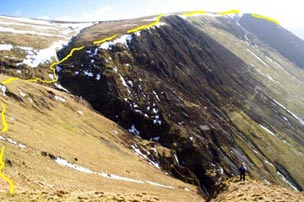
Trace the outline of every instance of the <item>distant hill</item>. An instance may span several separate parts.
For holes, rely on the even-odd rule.
[[[254,18],[249,14],[244,14],[240,20],[240,24],[246,29],[256,35],[259,39],[267,44],[276,50],[281,54],[292,62],[299,66],[299,67],[304,68],[304,41],[289,31],[278,25],[266,20]]]

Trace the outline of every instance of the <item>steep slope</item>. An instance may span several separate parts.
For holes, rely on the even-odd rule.
[[[212,197],[207,201],[214,202],[234,202],[257,201],[264,202],[269,201],[277,202],[281,201],[298,202],[304,201],[304,194],[295,192],[285,188],[275,185],[269,185],[266,183],[262,183],[258,181],[250,179],[245,182],[238,181],[238,178],[233,178],[224,182],[217,187],[216,192],[213,197]]]
[[[173,178],[159,169],[158,162],[151,154],[174,160],[170,152],[156,143],[150,143],[133,137],[115,123],[94,112],[88,104],[80,98],[51,88],[19,80],[10,84],[5,88],[1,87],[0,102],[6,105],[5,116],[9,127],[8,131],[0,136],[0,147],[5,146],[5,152],[3,160],[6,165],[2,172],[14,182],[16,195],[5,194],[10,187],[2,178],[0,179],[1,201],[28,201],[32,200],[47,201],[52,200],[59,201],[67,198],[80,200],[87,197],[96,198],[114,198],[137,199],[144,198],[154,201],[171,201],[178,197],[185,201],[198,201],[202,199],[197,193],[197,188]],[[0,81],[7,80],[7,76],[0,75]]]
[[[261,19],[257,19],[253,17],[249,14],[244,14],[240,20],[240,24],[246,29],[256,35],[259,39],[267,44],[289,60],[297,65],[302,68],[304,68],[304,41],[287,30],[280,26],[266,20]]]
[[[241,162],[245,161],[249,167],[251,176],[287,186],[291,186],[298,191],[304,188],[303,170],[304,160],[303,155],[304,133],[303,108],[304,91],[302,79],[304,72],[279,55],[241,27],[236,18],[211,16],[186,17],[175,15],[164,17],[159,25],[131,34],[125,34],[130,29],[138,26],[149,18],[99,24],[89,28],[78,36],[68,47],[58,54],[61,58],[73,48],[86,44],[85,51],[75,53],[74,57],[62,64],[59,73],[62,85],[90,102],[95,109],[127,129],[136,136],[149,140],[158,142],[176,154],[176,163],[163,161],[160,166],[173,175],[188,182],[197,183],[191,176],[195,175],[207,195],[221,179],[235,175]],[[119,34],[115,40],[98,45],[90,44],[88,40],[95,41],[113,34]]]

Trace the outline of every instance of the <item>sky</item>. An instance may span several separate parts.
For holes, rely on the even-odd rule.
[[[131,18],[156,14],[183,11],[202,10],[215,12],[220,11],[234,10],[237,9],[244,13],[256,13],[270,17],[279,21],[281,25],[304,39],[304,13],[302,10],[301,0],[127,0],[49,0],[45,1],[41,0],[0,0],[0,15],[5,15],[23,17],[27,17],[58,20],[79,21],[98,21]]]

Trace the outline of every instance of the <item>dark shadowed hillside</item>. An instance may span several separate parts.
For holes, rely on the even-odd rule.
[[[299,99],[303,99],[300,75],[304,74],[302,70],[296,69],[290,64],[284,67],[289,62],[271,50],[254,36],[241,27],[236,18],[224,17],[192,17],[186,18],[175,15],[164,17],[160,25],[131,34],[125,34],[130,26],[138,25],[145,20],[120,21],[111,23],[114,33],[119,33],[118,39],[98,45],[88,45],[85,50],[61,65],[60,78],[61,84],[76,94],[81,96],[90,102],[94,108],[122,126],[135,136],[159,143],[174,153],[177,162],[169,162],[164,159],[159,159],[163,170],[189,183],[200,184],[207,195],[221,179],[235,175],[240,162],[244,161],[250,166],[250,174],[254,177],[275,183],[288,184],[298,190],[303,189],[303,147],[304,143],[303,134],[304,130],[303,113],[297,114],[296,108],[302,106],[300,100],[294,99],[289,101],[287,106],[293,106],[293,111],[286,106],[287,101],[282,96],[288,89],[286,85],[298,87],[286,94],[286,98],[293,93],[298,94]],[[71,48],[87,43],[88,39],[96,40],[109,35],[108,24],[98,24],[81,33],[66,49],[59,52],[62,58]],[[287,81],[281,81],[287,75],[291,75]],[[296,159],[300,164],[292,165]]]
[[[304,41],[298,37],[293,34],[289,31],[278,25],[269,21],[261,19],[257,19],[253,17],[249,14],[244,14],[240,20],[240,24],[246,29],[256,35],[259,39],[267,44],[279,52],[283,56],[290,60],[292,62],[299,66],[299,67],[304,68]]]

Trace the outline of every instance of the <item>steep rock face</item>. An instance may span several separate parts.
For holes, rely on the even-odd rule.
[[[282,27],[266,20],[261,19],[257,19],[253,17],[249,14],[245,14],[240,18],[240,23],[244,28],[253,33],[262,41],[278,51],[281,54],[292,62],[293,62],[300,67],[304,69],[304,41]]]
[[[175,163],[161,159],[161,167],[173,175],[191,183],[200,183],[206,193],[210,192],[218,181],[224,177],[236,175],[239,164],[244,160],[248,165],[252,176],[276,183],[283,183],[278,173],[281,166],[287,174],[280,173],[293,186],[299,190],[303,188],[300,165],[292,169],[286,156],[298,156],[300,163],[304,161],[301,155],[303,143],[303,126],[285,109],[274,101],[265,83],[256,75],[254,66],[248,65],[242,56],[232,50],[228,50],[227,44],[210,31],[217,23],[234,26],[241,32],[235,33],[232,29],[233,36],[226,34],[228,42],[245,31],[226,19],[184,19],[178,16],[169,16],[162,20],[164,25],[152,28],[128,35],[121,35],[120,42],[110,45],[106,42],[100,46],[88,46],[84,51],[75,53],[74,57],[62,64],[62,71],[59,72],[61,84],[76,94],[81,96],[90,102],[94,108],[106,116],[115,121],[135,135],[145,139],[158,142],[171,150],[176,159]],[[70,46],[60,52],[58,56],[63,57],[71,48],[82,43],[81,39],[85,34],[89,35],[104,36],[104,24],[99,24],[81,34]],[[284,116],[291,120],[289,125],[279,117]],[[280,132],[281,141],[274,135],[271,131]],[[245,45],[238,38],[237,45],[244,45],[242,52],[246,51]],[[282,152],[282,157],[273,154],[275,150]],[[287,137],[289,145],[281,143]],[[278,149],[281,145],[285,146],[283,152]],[[225,28],[216,28],[221,32]]]

